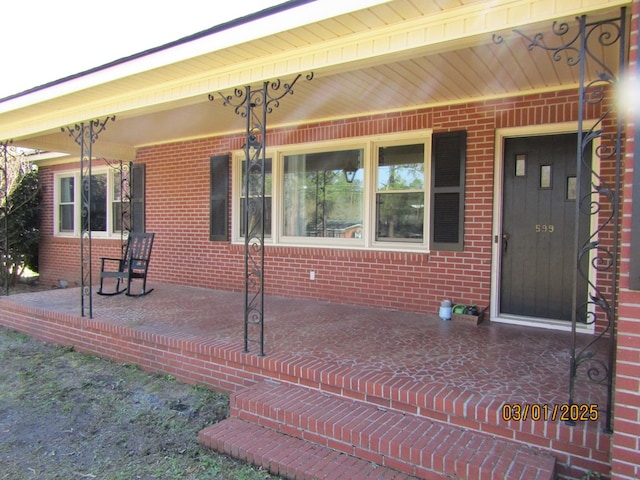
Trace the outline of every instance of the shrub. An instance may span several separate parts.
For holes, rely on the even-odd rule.
[[[37,169],[33,165],[18,158],[14,158],[8,162],[14,162],[8,170],[8,195],[0,197],[0,256],[4,265],[0,272],[0,287],[15,285],[19,277],[26,267],[37,271],[38,265],[39,222],[40,201],[38,175]],[[0,185],[4,191],[5,185]],[[3,177],[0,183],[4,183]]]

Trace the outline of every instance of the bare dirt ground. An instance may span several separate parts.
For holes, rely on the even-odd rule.
[[[264,471],[201,448],[197,443],[197,432],[203,428],[228,417],[228,397],[205,388],[183,384],[168,376],[145,373],[136,367],[118,364],[39,341],[0,326],[0,480],[101,479],[113,480],[154,479],[168,480],[175,479],[200,480],[208,479],[251,480],[277,479]]]

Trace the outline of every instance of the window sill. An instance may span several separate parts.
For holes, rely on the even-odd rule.
[[[339,244],[299,243],[289,242],[284,242],[276,243],[266,240],[264,245],[265,249],[278,248],[303,249],[334,250],[350,251],[373,252],[382,252],[403,253],[429,255],[431,251],[423,245],[414,245],[403,243],[390,245],[377,243],[373,245],[366,246],[363,244],[351,245],[343,243]],[[243,239],[239,241],[232,241],[231,245],[239,248],[243,248],[245,244]]]
[[[91,236],[92,240],[121,240],[122,236],[118,233],[119,234],[109,234],[109,235],[101,233],[92,232]],[[80,239],[81,235],[76,233],[54,233],[54,238],[65,239]]]

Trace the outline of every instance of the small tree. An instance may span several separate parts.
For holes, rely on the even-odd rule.
[[[39,215],[40,205],[38,175],[36,167],[22,155],[18,155],[15,148],[5,148],[4,156],[0,159],[0,170],[3,174],[0,178],[0,246],[0,256],[3,266],[0,272],[0,288],[14,285],[26,267],[37,270],[39,233]]]

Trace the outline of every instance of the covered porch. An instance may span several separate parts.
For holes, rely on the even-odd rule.
[[[604,412],[598,421],[579,421],[572,427],[557,418],[568,401],[572,339],[569,333],[488,322],[477,326],[439,321],[434,305],[441,298],[460,298],[463,291],[498,315],[503,229],[504,138],[579,131],[584,121],[599,124],[612,99],[580,111],[577,92],[583,82],[572,62],[560,61],[533,39],[559,40],[555,25],[576,27],[576,16],[586,15],[591,23],[622,16],[628,0],[534,2],[530,0],[488,2],[477,0],[454,2],[374,1],[322,11],[323,3],[300,0],[229,25],[221,25],[170,44],[1,100],[3,138],[13,138],[16,145],[53,154],[37,159],[45,189],[41,264],[49,279],[77,279],[76,266],[92,263],[90,249],[78,251],[78,241],[88,231],[79,227],[81,200],[78,194],[69,223],[60,222],[62,186],[96,174],[110,181],[123,173],[91,172],[91,161],[78,163],[78,157],[133,162],[146,170],[144,205],[146,228],[160,237],[154,256],[154,293],[141,299],[93,297],[93,319],[80,316],[80,293],[78,289],[55,290],[0,299],[0,324],[84,351],[199,383],[233,394],[232,414],[240,418],[258,418],[248,404],[269,410],[260,400],[242,402],[247,390],[270,381],[308,391],[311,404],[323,393],[364,407],[447,426],[446,432],[474,432],[493,442],[492,451],[503,452],[507,445],[532,447],[553,455],[559,475],[579,479],[587,472],[609,473],[610,437],[604,431]],[[268,147],[306,154],[330,141],[329,148],[356,139],[370,155],[361,170],[367,172],[362,218],[369,221],[362,238],[341,250],[325,249],[335,239],[283,239],[283,226],[274,221],[267,293],[308,298],[304,300],[268,296],[264,311],[266,357],[243,352],[243,294],[191,287],[194,271],[200,272],[197,285],[238,290],[241,279],[240,183],[243,123],[223,99],[237,89],[279,79],[285,82],[312,71],[315,79],[297,84],[295,94],[269,117]],[[467,131],[468,145],[462,177],[466,210],[459,223],[463,250],[452,254],[429,243],[429,214],[422,215],[422,238],[408,252],[389,242],[380,246],[373,211],[377,204],[375,175],[381,167],[379,150],[411,133],[428,142],[434,134]],[[353,451],[357,457],[385,465],[422,478],[432,478],[434,460],[396,442],[397,452]],[[211,236],[214,193],[204,179],[213,178],[212,157],[232,156],[225,180],[222,239]],[[465,460],[441,471],[457,478],[535,478],[497,470],[501,456],[477,460],[476,476],[456,470]],[[98,229],[102,236],[94,242],[94,259],[119,248],[120,233],[113,218]],[[606,387],[577,383],[573,402],[607,408]],[[407,306],[411,313],[311,301],[320,294],[336,302],[358,294],[371,287],[366,301],[377,301],[378,308]],[[71,125],[99,125],[100,138],[92,152],[79,151]],[[316,432],[309,436],[345,453],[356,446],[344,424],[334,436]],[[616,77],[625,61],[602,43],[603,35],[593,35],[604,63]],[[528,233],[547,233],[555,221],[533,221]],[[441,464],[465,446],[462,438],[438,458]],[[599,69],[585,58],[587,79],[598,78]],[[528,419],[513,420],[513,411],[529,404]],[[274,198],[274,211],[282,215],[283,188]],[[422,205],[435,203],[425,182]],[[319,7],[310,21],[299,14],[312,6]],[[313,284],[308,283],[311,269],[325,268]],[[405,285],[407,264],[412,266],[414,281]],[[354,279],[350,285],[336,285],[338,277]],[[432,165],[426,142],[425,171]],[[283,166],[274,184],[283,187]],[[176,275],[175,258],[180,260],[182,276]],[[274,424],[271,418],[261,417],[260,424]],[[586,345],[594,336],[578,336]],[[90,274],[81,285],[91,288]],[[105,205],[105,216],[116,214]]]
[[[169,373],[183,381],[199,383],[232,394],[272,380],[284,385],[303,387],[388,412],[475,432],[512,444],[538,448],[555,456],[557,473],[574,476],[579,471],[608,471],[609,436],[602,433],[603,421],[578,421],[574,427],[556,419],[538,419],[543,406],[529,411],[528,418],[518,421],[504,419],[502,405],[549,405],[548,418],[556,405],[566,404],[571,350],[570,333],[484,322],[479,325],[440,320],[435,312],[409,313],[314,301],[267,296],[265,302],[265,356],[261,358],[255,345],[250,353],[243,352],[243,294],[239,293],[155,283],[153,294],[140,298],[94,296],[94,319],[80,317],[80,290],[74,288],[8,296],[1,299],[0,325],[117,361],[138,364],[144,369]],[[578,403],[605,405],[606,388],[595,385],[579,384]],[[587,342],[593,337],[586,335],[578,338]],[[505,415],[513,415],[513,408],[504,411]]]

